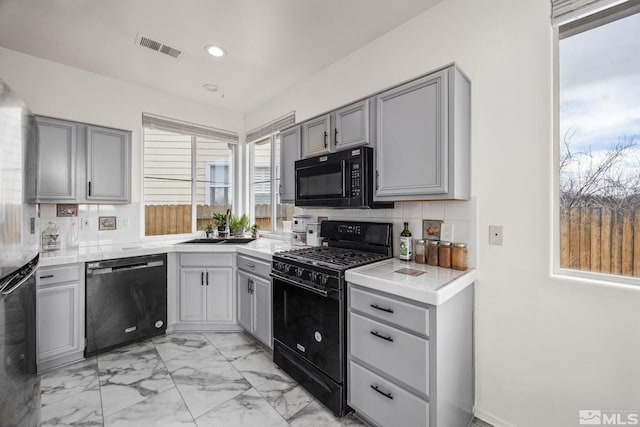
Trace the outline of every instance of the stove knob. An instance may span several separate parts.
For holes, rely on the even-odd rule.
[[[321,276],[322,284],[325,285],[327,284],[329,277],[326,275],[322,274]]]
[[[302,267],[298,267],[296,271],[296,273],[298,277],[302,277],[304,270]]]
[[[284,263],[282,271],[283,270],[286,274],[287,273],[290,271],[291,267],[290,265],[286,264],[285,265]]]
[[[313,281],[316,281],[318,274],[317,272],[312,272],[311,275],[310,279]]]

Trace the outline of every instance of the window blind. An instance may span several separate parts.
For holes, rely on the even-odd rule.
[[[568,22],[619,4],[627,2],[627,0],[551,0],[551,5],[552,9],[551,18],[553,25],[561,25]]]
[[[143,113],[142,118],[143,127],[181,134],[192,135],[198,137],[216,140],[233,144],[238,144],[239,140],[239,135],[235,132],[219,129],[168,118],[147,113]]]
[[[295,124],[295,110],[266,124],[259,127],[247,133],[246,140],[247,143],[255,142],[263,138]]]

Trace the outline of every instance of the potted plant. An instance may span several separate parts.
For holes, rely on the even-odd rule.
[[[204,229],[206,238],[208,238],[212,237],[213,231],[213,227],[211,223],[208,223]]]
[[[232,215],[229,222],[230,230],[233,235],[243,235],[245,230],[249,228],[249,220],[248,215],[244,214],[240,217]]]
[[[218,213],[214,213],[212,217],[214,223],[217,227],[218,232],[218,236],[223,238],[227,236],[227,216],[226,214]]]

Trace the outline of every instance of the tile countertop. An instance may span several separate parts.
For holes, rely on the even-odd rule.
[[[356,268],[347,270],[346,275],[347,282],[427,304],[438,305],[443,303],[473,283],[476,279],[476,269],[461,271],[410,262],[400,261],[397,257],[387,260]],[[419,275],[410,275],[397,272],[402,269],[410,269],[414,272],[424,272]]]
[[[40,266],[43,267],[82,262],[90,262],[111,259],[173,252],[182,253],[223,252],[236,252],[259,258],[270,262],[273,253],[280,251],[299,248],[285,241],[263,237],[247,244],[180,244],[190,238],[168,241],[132,242],[121,244],[82,247],[74,249],[64,248],[57,251],[40,253]]]

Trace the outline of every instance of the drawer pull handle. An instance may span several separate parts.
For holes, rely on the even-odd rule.
[[[371,334],[379,338],[387,341],[392,342],[394,341],[392,337],[388,336],[385,336],[381,335],[376,331],[370,331]]]
[[[246,263],[247,268],[248,267],[252,267],[251,268],[255,267],[255,264],[251,263]]]
[[[49,275],[40,276],[40,280],[41,279],[53,278],[54,276],[53,274],[49,274]]]
[[[375,309],[378,310],[388,313],[394,313],[394,310],[390,308],[388,308],[382,307],[376,304],[371,304],[370,306]]]
[[[380,390],[378,386],[373,384],[369,386],[377,392],[387,398],[393,400],[393,395],[389,392],[390,393],[386,393]]]

